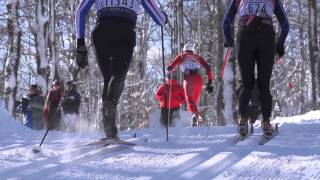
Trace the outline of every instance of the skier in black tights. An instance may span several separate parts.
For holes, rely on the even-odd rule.
[[[167,20],[165,13],[161,12],[153,0],[130,0],[124,1],[102,0],[82,0],[77,8],[76,17],[77,50],[76,52],[77,56],[76,61],[79,67],[83,68],[88,65],[87,56],[87,50],[85,44],[85,27],[86,17],[92,5],[95,3],[97,14],[97,18],[96,25],[92,33],[92,40],[97,58],[97,62],[104,78],[104,85],[102,97],[103,105],[102,111],[104,128],[106,139],[118,139],[118,131],[115,125],[116,115],[116,109],[119,98],[123,90],[126,77],[132,57],[136,41],[135,25],[140,6],[141,4],[155,22],[157,25],[163,26]]]
[[[271,136],[274,131],[270,123],[270,120],[272,108],[272,96],[270,92],[270,82],[274,61],[275,53],[280,59],[284,54],[284,43],[289,30],[289,25],[287,17],[280,0],[229,0],[223,22],[223,27],[225,39],[225,43],[224,46],[233,49],[234,41],[231,32],[231,25],[236,14],[239,16],[237,40],[237,55],[243,87],[240,93],[239,112],[240,116],[239,123],[239,134],[242,136],[246,136],[248,132],[248,103],[250,99],[250,93],[255,81],[255,65],[257,65],[257,82],[260,93],[260,99],[263,118],[262,124],[262,128],[266,136]],[[281,26],[281,35],[276,39],[273,27],[272,16],[275,14]]]

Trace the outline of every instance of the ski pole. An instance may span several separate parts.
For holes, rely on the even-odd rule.
[[[216,100],[219,94],[223,78],[224,74],[225,68],[227,64],[229,57],[228,57],[230,52],[230,48],[229,46],[225,55],[223,65],[220,71],[220,74],[218,80],[218,85],[217,90],[214,97]]]
[[[228,57],[230,53],[230,49],[232,48],[228,47],[227,51],[224,57],[224,61],[221,69],[220,72],[218,79],[218,84],[216,92],[214,95],[213,103],[213,108],[214,106],[213,111],[215,108],[215,102],[214,100],[217,99],[220,91],[221,85],[222,87],[222,82],[224,74],[225,69],[228,61],[229,57]],[[209,125],[207,130],[206,137],[207,138],[209,130]]]
[[[55,121],[54,117],[56,116],[58,112],[61,108],[61,107],[65,100],[66,96],[68,96],[68,95],[71,90],[72,86],[69,86],[65,95],[64,95],[57,108],[53,114],[49,119],[48,122],[50,122],[50,123],[41,141],[41,142],[37,148],[32,149],[33,152],[36,153],[40,152],[41,145],[42,145],[49,131],[53,125]],[[71,84],[73,84],[75,80],[80,69],[80,66],[75,72],[73,75],[73,80],[72,78]]]
[[[161,45],[162,49],[162,59],[163,71],[163,75],[164,91],[165,106],[164,109],[165,107],[165,112],[168,118],[168,113],[167,100],[166,89],[167,89],[166,85],[165,74],[165,64],[164,49],[164,39],[163,28],[161,25],[161,41],[162,47]],[[169,140],[168,131],[168,127],[169,119],[167,119],[166,128],[166,138],[168,142]]]

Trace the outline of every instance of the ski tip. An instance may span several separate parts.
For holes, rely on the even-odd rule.
[[[35,154],[42,152],[41,151],[41,150],[39,146],[35,146],[32,148],[32,152]]]

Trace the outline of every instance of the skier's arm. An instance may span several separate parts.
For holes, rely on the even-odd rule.
[[[163,85],[157,90],[156,95],[156,97],[158,101],[163,101],[164,97],[163,95],[164,93],[164,86]]]
[[[182,87],[179,87],[178,91],[179,89],[180,103],[181,104],[185,104],[186,102],[184,90]]]
[[[77,8],[76,13],[75,19],[76,27],[76,35],[77,39],[83,39],[84,41],[85,35],[85,31],[86,17],[89,11],[93,4],[94,4],[95,0],[81,0]]]
[[[280,24],[281,28],[281,33],[278,39],[278,44],[283,45],[286,39],[287,35],[289,31],[289,24],[287,16],[283,8],[283,6],[280,0],[275,0],[275,4],[274,13],[276,16]]]
[[[213,80],[214,78],[214,76],[211,68],[209,64],[200,56],[199,55],[197,59],[198,61],[202,66],[203,67],[205,68],[207,73],[208,79],[209,80]]]
[[[155,0],[141,0],[141,3],[143,7],[152,18],[154,22],[158,25],[162,26],[166,23],[167,19],[166,15],[162,12],[161,11],[158,7],[154,1]]]
[[[183,54],[182,53],[180,54],[177,56],[176,56],[174,60],[169,64],[168,69],[173,69],[177,66],[181,64],[183,61],[183,57],[182,59]]]
[[[224,43],[224,47],[233,47],[234,45],[234,40],[231,33],[231,25],[237,12],[237,9],[236,0],[229,0],[228,6],[227,6],[224,17],[222,26],[223,26],[224,37],[225,39]]]

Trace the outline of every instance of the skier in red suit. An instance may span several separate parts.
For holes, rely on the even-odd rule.
[[[160,117],[162,125],[166,125],[168,121],[167,122],[168,116],[168,109],[170,114],[169,117],[169,124],[171,127],[173,123],[172,120],[174,120],[177,115],[178,111],[179,113],[180,105],[185,103],[185,98],[184,89],[180,86],[178,82],[175,74],[168,74],[168,78],[166,84],[166,91],[164,91],[164,84],[161,85],[158,89],[156,93],[156,97],[160,104],[161,112],[161,117]],[[165,96],[167,96],[167,104],[165,107]]]
[[[167,68],[169,72],[178,66],[180,66],[180,68],[183,73],[184,81],[183,85],[187,103],[187,107],[189,111],[193,113],[192,119],[194,127],[196,125],[199,118],[198,104],[200,99],[202,89],[203,81],[200,72],[201,67],[205,68],[207,73],[208,79],[206,86],[206,89],[210,94],[213,90],[212,81],[214,77],[212,70],[209,64],[199,55],[194,52],[194,46],[189,43],[183,47],[183,52],[176,56],[174,60],[170,64]]]

